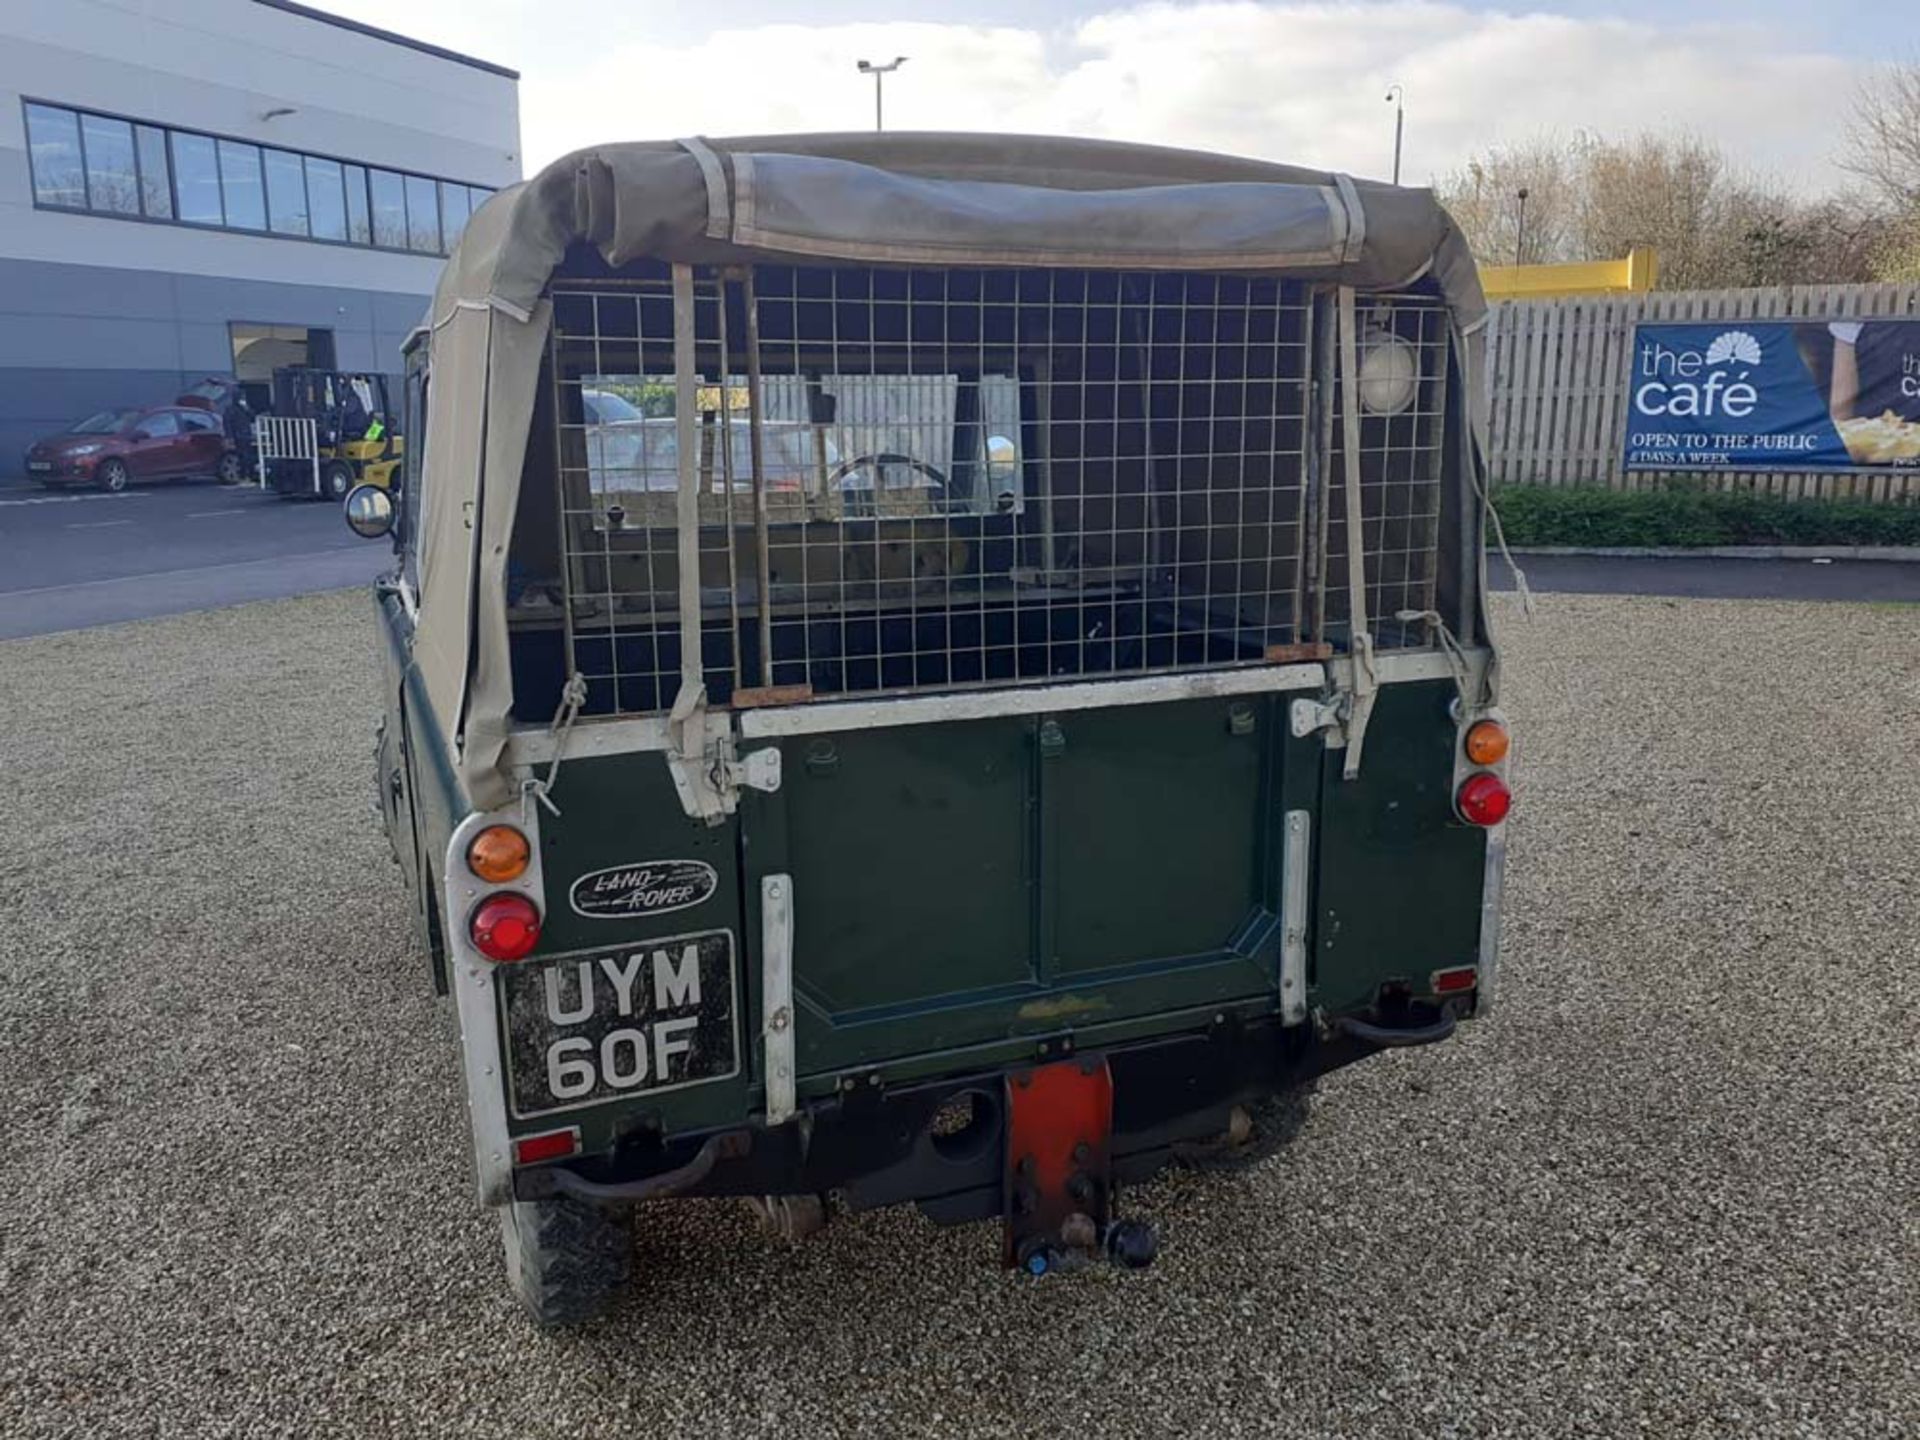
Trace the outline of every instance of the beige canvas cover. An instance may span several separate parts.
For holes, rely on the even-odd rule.
[[[1088,139],[914,133],[798,135],[629,143],[578,151],[492,198],[476,212],[444,269],[428,320],[432,342],[416,654],[436,716],[475,808],[494,808],[512,797],[499,766],[511,700],[505,591],[507,553],[550,317],[542,296],[571,244],[588,243],[612,266],[644,259],[691,264],[834,263],[1234,270],[1392,290],[1430,274],[1449,304],[1460,334],[1469,395],[1481,396],[1478,337],[1486,306],[1465,240],[1430,193],[1249,159]]]

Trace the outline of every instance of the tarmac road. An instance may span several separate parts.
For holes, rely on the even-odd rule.
[[[287,501],[251,488],[194,483],[136,489],[116,497],[94,492],[51,492],[23,484],[0,485],[0,640],[368,584],[393,564],[389,546],[352,537],[332,505]],[[1542,593],[1642,594],[1699,597],[1920,602],[1920,564],[1850,561],[1649,558],[1534,555],[1520,557],[1532,589]],[[1496,589],[1511,588],[1505,565],[1494,559],[1489,569]]]
[[[225,487],[205,481],[135,488],[116,496],[93,491],[48,491],[28,485],[0,485],[0,640],[361,585],[392,566],[392,551],[386,543],[361,541],[346,529],[336,505],[287,501],[249,486]]]
[[[1628,594],[1700,598],[1920,602],[1920,563],[1882,561],[1679,557],[1594,556],[1525,554],[1516,557],[1531,589],[1541,593]],[[1497,557],[1489,556],[1489,573],[1495,589],[1513,589],[1507,566]]]

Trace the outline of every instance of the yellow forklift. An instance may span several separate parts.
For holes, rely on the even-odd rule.
[[[403,438],[396,430],[385,377],[378,373],[356,373],[286,366],[273,372],[273,408],[254,422],[255,443],[263,482],[285,497],[341,501],[354,486],[365,483],[392,489],[403,457]]]

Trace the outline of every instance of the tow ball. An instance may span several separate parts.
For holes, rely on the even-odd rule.
[[[1070,1060],[1012,1072],[1006,1079],[1006,1148],[1003,1169],[1005,1230],[1003,1262],[1035,1276],[1104,1259],[1128,1269],[1144,1268],[1154,1260],[1159,1245],[1152,1226],[1142,1221],[1113,1219],[1112,1138],[1112,1079],[1104,1058]]]

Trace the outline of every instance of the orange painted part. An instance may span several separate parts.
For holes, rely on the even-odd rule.
[[[1012,1263],[1020,1241],[1031,1234],[1057,1235],[1061,1224],[1076,1211],[1087,1213],[1098,1224],[1104,1224],[1111,1191],[1110,1164],[1113,1100],[1112,1075],[1104,1058],[1062,1061],[1007,1076],[1007,1260]],[[1076,1198],[1069,1189],[1076,1175],[1086,1177],[1088,1193]]]

